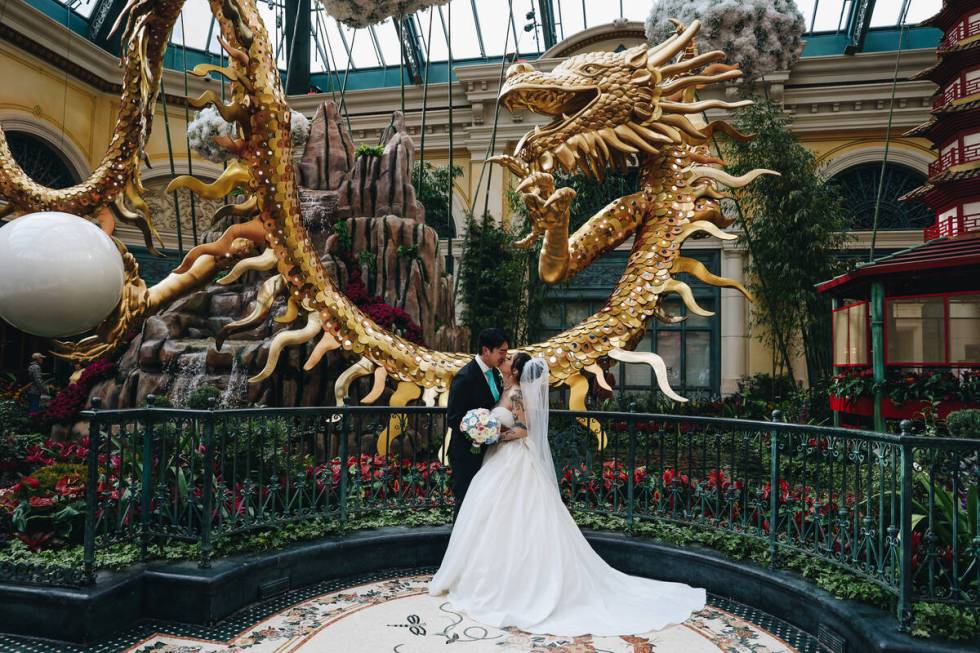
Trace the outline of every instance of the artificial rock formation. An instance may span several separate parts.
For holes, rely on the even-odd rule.
[[[424,209],[416,199],[412,179],[414,145],[399,111],[394,113],[381,156],[355,156],[355,147],[334,103],[326,102],[317,110],[303,155],[297,166],[304,223],[329,275],[344,289],[356,265],[369,294],[382,296],[387,304],[403,309],[420,328],[427,345],[455,351],[466,346],[468,336],[456,323],[451,277],[445,275],[437,232],[424,224]],[[271,336],[285,327],[273,319],[285,311],[285,302],[278,299],[269,317],[257,327],[230,335],[219,349],[215,338],[224,326],[248,313],[254,306],[258,275],[248,274],[230,286],[213,284],[180,300],[159,315],[148,318],[139,337],[135,338],[119,360],[117,377],[96,386],[91,395],[102,397],[105,407],[131,407],[143,404],[148,393],[167,397],[179,405],[203,383],[219,387],[224,405],[252,404],[289,406],[333,404],[333,380],[348,364],[341,353],[331,352],[314,371],[304,372],[301,367],[311,346],[286,349],[273,376],[256,384],[245,382],[265,365]],[[338,235],[338,222],[345,226],[351,248]],[[205,240],[218,237],[220,230],[205,235]]]

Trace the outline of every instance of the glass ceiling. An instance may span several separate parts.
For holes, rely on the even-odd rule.
[[[446,62],[451,40],[453,60],[491,59],[516,50],[521,55],[533,57],[546,50],[543,30],[538,19],[538,0],[513,0],[513,18],[511,21],[505,0],[452,0],[452,10],[445,6],[425,10],[408,18],[413,22],[423,56],[430,62]],[[329,17],[317,0],[312,0],[310,44],[311,72],[358,70],[399,66],[401,54],[396,26],[391,19],[368,28],[354,30]],[[558,42],[584,29],[622,19],[642,22],[650,11],[651,0],[553,0]],[[181,18],[174,28],[171,43],[179,48],[220,53],[216,28],[206,0],[186,0]],[[845,32],[853,0],[796,0],[806,20],[808,33]],[[896,27],[903,7],[908,6],[905,25],[916,25],[939,11],[942,0],[876,0],[871,22],[871,28]],[[256,0],[277,51],[279,65],[285,69],[289,38],[285,33],[284,0]],[[89,17],[100,0],[56,0],[85,18]]]

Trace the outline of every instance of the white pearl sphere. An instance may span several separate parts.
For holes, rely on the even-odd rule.
[[[95,327],[117,306],[123,290],[124,268],[121,254],[109,236],[91,222],[77,216],[59,212],[39,212],[20,217],[0,227],[0,317],[21,330],[41,337],[62,337],[80,334]]]

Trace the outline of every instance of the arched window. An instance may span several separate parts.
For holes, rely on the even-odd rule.
[[[17,131],[7,131],[6,136],[13,158],[24,171],[36,182],[48,187],[58,189],[69,187],[75,184],[80,180],[74,169],[67,161],[63,154],[48,142],[30,133]]]
[[[886,163],[884,170],[884,183],[882,187],[881,204],[878,219],[878,230],[905,230],[922,229],[933,223],[935,217],[922,202],[899,201],[899,197],[926,183],[926,175],[901,164]],[[845,209],[850,216],[851,230],[872,230],[874,223],[875,204],[882,175],[882,166],[880,162],[869,162],[850,167],[833,176],[832,181],[838,183],[845,200]]]

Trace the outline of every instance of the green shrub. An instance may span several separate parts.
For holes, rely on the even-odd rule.
[[[31,424],[25,408],[22,404],[14,400],[0,400],[0,435],[22,433],[30,430]]]
[[[434,228],[441,238],[453,237],[457,235],[455,228],[449,215],[450,170],[448,166],[437,167],[426,161],[416,162],[413,172],[413,178],[417,188],[416,193],[417,199],[425,209],[425,225]],[[451,174],[453,179],[461,176],[463,172],[461,167],[453,165]]]
[[[384,146],[380,145],[374,145],[362,144],[357,146],[355,153],[356,157],[366,156],[373,157],[381,157],[384,153]]]
[[[63,478],[67,476],[73,481],[82,484],[87,477],[87,465],[83,464],[55,463],[55,464],[42,467],[32,472],[31,476],[39,482],[38,492],[53,492],[58,482]]]
[[[216,403],[221,395],[221,390],[214,385],[204,384],[192,392],[188,398],[187,403],[187,407],[191,409],[209,409],[212,398]]]
[[[162,395],[156,395],[154,401],[154,407],[161,408],[172,408],[173,404],[169,397]]]
[[[508,230],[496,224],[492,215],[486,214],[480,219],[470,218],[464,240],[459,286],[464,306],[460,322],[469,329],[471,336],[471,351],[475,351],[477,337],[482,330],[492,327],[502,328],[511,336],[511,347],[526,343],[528,311],[526,301],[528,278],[528,253],[514,248],[514,237]]]
[[[976,637],[980,631],[980,610],[974,608],[942,604],[921,602],[915,604],[911,635],[919,637],[928,637],[939,636],[954,640],[966,640]]]
[[[967,409],[949,413],[946,419],[946,426],[947,430],[951,436],[959,438],[980,438],[980,409]]]

